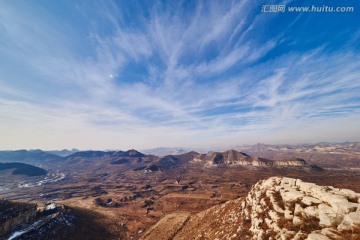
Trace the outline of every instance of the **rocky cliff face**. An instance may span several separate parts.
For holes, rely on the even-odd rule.
[[[205,162],[206,166],[229,165],[253,166],[302,166],[306,165],[306,161],[302,159],[298,158],[290,158],[282,160],[278,160],[276,161],[264,158],[258,157],[252,157],[244,153],[233,150],[222,152],[215,152],[207,154],[198,154],[194,157],[193,162]]]
[[[160,229],[167,229],[167,225],[174,229],[179,229],[176,233],[171,232],[171,239],[254,239],[258,240],[279,239],[306,239],[310,240],[343,239],[360,239],[360,194],[356,193],[351,190],[320,186],[295,179],[280,177],[273,177],[256,183],[246,198],[234,200],[207,210],[191,217],[177,226],[168,221],[160,221],[151,231],[156,231]],[[170,239],[166,236],[162,235],[162,239]],[[152,236],[150,232],[144,236]]]

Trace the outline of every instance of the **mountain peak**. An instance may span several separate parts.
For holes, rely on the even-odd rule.
[[[134,149],[131,149],[127,151],[127,154],[131,157],[141,157],[145,156],[144,154]]]

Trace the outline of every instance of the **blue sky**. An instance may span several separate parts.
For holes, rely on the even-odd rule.
[[[358,0],[340,1],[264,1],[98,1],[22,1],[0,1],[0,149],[38,148],[49,149],[77,148],[84,149],[115,149],[164,147],[222,147],[260,142],[269,143],[296,143],[326,141],[360,141],[360,5]],[[262,4],[284,4],[288,6],[354,6],[355,13],[261,13]]]

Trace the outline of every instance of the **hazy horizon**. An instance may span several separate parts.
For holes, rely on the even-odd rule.
[[[156,146],[149,148],[138,149],[136,148],[111,148],[113,149],[105,148],[102,149],[96,148],[81,149],[75,147],[71,148],[55,149],[33,148],[24,148],[4,149],[0,149],[0,151],[9,151],[24,150],[31,151],[40,150],[49,152],[50,151],[65,151],[63,150],[70,151],[121,151],[136,150],[141,152],[144,151],[160,150],[162,149],[169,150],[173,149],[179,150],[181,149],[187,151],[223,151],[230,150],[236,147],[249,146],[255,146],[259,144],[261,145],[278,146],[286,146],[284,145],[291,146],[307,145],[326,144],[333,144],[333,145],[337,144],[356,143],[360,143],[357,141],[341,141],[337,142],[303,142],[288,144],[290,143],[269,143],[259,142],[251,144],[236,144],[225,146],[216,146],[204,147],[182,146],[167,146],[169,147],[161,146]]]
[[[208,148],[261,143],[273,144],[360,141],[360,27],[357,12],[337,13],[261,13],[263,2],[243,1],[75,1],[60,1],[0,1],[0,149],[8,150],[23,149],[146,149],[160,147]],[[308,6],[309,2],[297,0],[279,2],[288,6]],[[339,2],[319,1],[317,5],[333,5]],[[350,1],[345,3],[359,8],[360,2]]]

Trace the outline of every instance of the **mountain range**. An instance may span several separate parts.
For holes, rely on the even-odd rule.
[[[223,152],[215,152],[206,154],[202,154],[195,152],[190,152],[182,154],[161,156],[147,155],[133,149],[126,151],[79,151],[65,157],[60,156],[38,150],[32,150],[4,151],[0,152],[0,162],[23,162],[43,166],[52,167],[57,166],[62,168],[67,167],[77,168],[75,167],[85,168],[92,167],[99,164],[106,165],[120,165],[132,167],[143,170],[152,168],[154,170],[163,170],[191,163],[201,163],[205,166],[219,166],[226,165],[231,166],[235,165],[248,166],[250,165],[255,166],[305,166],[307,161],[299,158],[291,158],[276,160],[272,160],[259,157],[253,157],[245,153],[234,150],[230,150]]]

